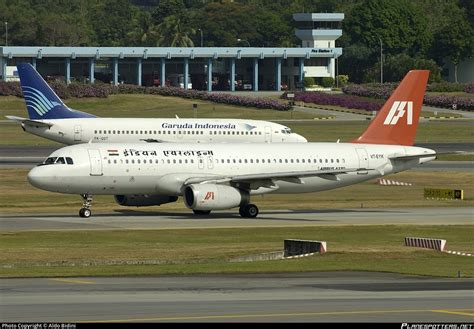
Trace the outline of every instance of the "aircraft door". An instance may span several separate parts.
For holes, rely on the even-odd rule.
[[[367,151],[363,148],[356,148],[359,160],[359,169],[367,169],[369,166],[368,156]],[[358,174],[367,174],[368,172],[367,170],[363,171],[364,170],[360,171],[359,170]]]
[[[269,126],[265,126],[265,142],[268,143],[272,142],[272,128]]]
[[[81,126],[79,125],[75,125],[74,128],[74,141],[81,141],[82,137],[82,133]]]
[[[88,150],[90,161],[90,175],[93,176],[99,176],[103,175],[101,158],[100,151],[95,149],[90,149]]]

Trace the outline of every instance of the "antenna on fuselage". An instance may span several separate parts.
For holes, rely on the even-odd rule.
[[[175,115],[176,119],[180,119],[178,115],[176,113]]]

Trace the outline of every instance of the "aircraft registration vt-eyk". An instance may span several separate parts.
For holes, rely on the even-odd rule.
[[[259,208],[249,201],[253,195],[272,193],[302,193],[328,190],[350,185],[409,169],[419,164],[436,159],[436,152],[430,149],[412,146],[414,141],[429,73],[425,70],[415,70],[409,72],[361,136],[349,143],[289,143],[285,144],[245,143],[226,144],[218,143],[199,144],[191,143],[180,143],[82,144],[65,147],[52,153],[43,164],[32,169],[28,175],[29,182],[34,186],[48,191],[81,195],[85,200],[79,216],[90,217],[92,195],[113,195],[119,204],[129,206],[140,206],[157,205],[176,201],[179,196],[183,196],[185,205],[197,214],[206,214],[213,210],[238,207],[242,217],[257,217]]]

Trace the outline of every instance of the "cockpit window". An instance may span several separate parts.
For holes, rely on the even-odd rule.
[[[48,157],[43,163],[39,164],[40,166],[44,165],[61,164],[65,164],[72,165],[73,163],[73,162],[72,158],[68,157],[64,158],[65,157]]]
[[[44,163],[45,165],[52,164],[56,161],[57,157],[50,157],[48,158],[44,161]]]
[[[284,134],[291,134],[292,132],[290,128],[286,128],[280,131]]]

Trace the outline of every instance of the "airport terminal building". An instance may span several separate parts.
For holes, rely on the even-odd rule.
[[[15,65],[20,62],[30,62],[46,79],[59,79],[69,83],[76,81],[94,83],[98,81],[115,84],[123,83],[147,86],[173,86],[191,89],[212,91],[217,90],[231,91],[240,90],[276,90],[301,88],[304,77],[314,77],[316,81],[324,77],[335,77],[337,73],[336,59],[342,55],[342,49],[335,47],[335,40],[342,35],[341,23],[345,14],[335,13],[305,13],[292,15],[297,27],[294,34],[302,40],[302,47],[286,48],[249,47],[189,47],[185,48],[171,47],[24,47],[6,46],[0,47],[0,75],[3,80],[15,80]]]

